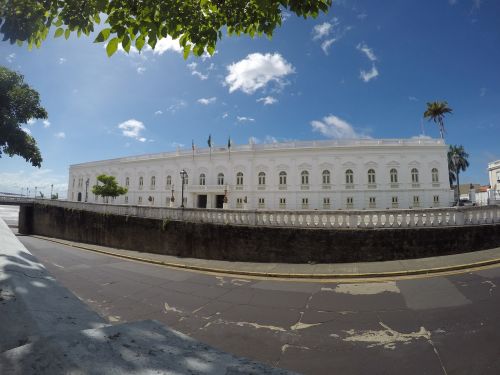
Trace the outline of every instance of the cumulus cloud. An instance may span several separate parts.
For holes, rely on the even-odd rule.
[[[255,120],[256,119],[248,117],[242,116],[237,116],[237,121],[240,122],[254,122]]]
[[[28,120],[27,122],[28,126],[29,124],[30,126],[35,124],[36,123],[36,119],[32,118]]]
[[[130,119],[124,122],[123,122],[118,125],[118,129],[122,130],[122,134],[123,136],[135,139],[141,142],[145,142],[146,138],[142,137],[141,132],[146,129],[145,128],[144,124],[140,121],[134,119]]]
[[[265,96],[267,97],[262,97],[256,100],[257,102],[261,102],[265,105],[270,105],[274,104],[279,101],[275,98],[271,96]]]
[[[44,128],[46,128],[50,127],[51,124],[49,120],[43,120],[43,124]]]
[[[212,104],[216,102],[216,97],[211,97],[209,98],[201,98],[197,100],[197,102],[203,105],[207,105]]]
[[[375,65],[372,65],[372,69],[368,71],[362,70],[360,72],[360,77],[364,82],[368,82],[375,78],[379,75],[379,73]]]
[[[142,66],[138,66],[136,70],[138,74],[143,74],[146,70],[146,68]]]
[[[30,135],[32,134],[30,129],[29,129],[25,127],[21,127],[21,130]]]
[[[164,111],[158,110],[154,112],[154,115],[159,116],[157,115],[161,115],[164,113],[162,112]]]
[[[284,83],[283,78],[295,71],[293,66],[289,63],[278,53],[270,54],[253,53],[249,55],[244,59],[227,66],[228,74],[225,78],[225,84],[229,86],[229,92],[240,90],[247,94],[252,94],[256,91],[263,88],[269,83],[274,82],[283,85]]]
[[[67,60],[66,58],[62,57],[60,59],[59,57],[58,63],[60,64],[64,64]]]
[[[418,98],[414,96],[409,96],[408,99],[410,101],[414,101],[414,102],[418,101]]]
[[[321,43],[321,47],[325,54],[328,55],[329,49],[332,44],[338,40],[334,38],[325,40]]]
[[[373,49],[369,48],[365,42],[358,44],[356,48],[367,56],[368,59],[373,62],[377,60],[377,58],[373,51]]]
[[[182,100],[176,100],[175,103],[174,103],[167,108],[167,111],[173,114],[174,113],[175,113],[181,109],[187,107],[187,102],[181,99]]]
[[[313,40],[317,40],[322,38],[328,36],[332,30],[332,24],[328,22],[323,22],[325,23],[319,24],[314,26],[313,31]]]
[[[188,64],[187,63],[188,70],[189,68],[191,70],[191,74],[198,77],[199,79],[204,80],[208,79],[208,74],[204,74],[198,70],[197,69],[197,65],[199,65],[195,62],[193,62]],[[213,65],[212,63],[211,66]]]
[[[222,116],[223,119],[227,118],[229,115],[226,111]]]
[[[10,54],[5,58],[8,63],[12,63],[15,59],[16,55],[15,53],[12,53]]]
[[[166,36],[168,37],[162,39],[157,42],[154,50],[153,51],[154,54],[162,55],[166,52],[168,51],[172,51],[178,53],[182,53],[183,49],[180,45],[178,39],[173,40],[170,36]],[[146,50],[151,50],[151,46],[147,45]]]
[[[63,132],[57,132],[59,133],[55,133],[54,136],[59,139],[63,139],[66,138],[66,134]]]
[[[359,133],[355,131],[354,127],[346,121],[334,115],[330,115],[325,117],[321,120],[315,120],[310,123],[313,131],[318,132],[327,137],[337,139],[345,139],[366,138],[370,138],[365,135]]]

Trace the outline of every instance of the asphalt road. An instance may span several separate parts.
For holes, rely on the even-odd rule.
[[[60,282],[112,323],[148,319],[154,319],[225,351],[307,374],[500,374],[500,287],[500,267],[449,276],[355,284],[316,282],[289,282],[225,277],[173,269],[120,259],[21,235],[20,240],[49,270]]]

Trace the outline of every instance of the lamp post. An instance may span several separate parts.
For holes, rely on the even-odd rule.
[[[51,184],[51,190],[50,199],[52,199],[53,195],[53,184]]]
[[[34,197],[36,200],[37,192],[37,186],[35,186],[35,192]]]
[[[89,182],[89,178],[87,178],[86,183],[86,187],[85,202],[89,201],[88,200],[88,190]]]
[[[185,178],[187,174],[187,173],[184,169],[180,172],[181,180],[181,206],[179,207],[184,208],[184,195],[183,197],[184,191],[184,184]]]
[[[454,155],[453,153],[452,160],[454,165],[456,177],[457,177],[457,206],[459,206],[460,202],[460,195],[459,176],[459,167],[460,159],[459,155],[455,153]]]

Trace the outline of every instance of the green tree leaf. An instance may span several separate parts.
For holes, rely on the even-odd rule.
[[[64,35],[65,39],[67,40],[69,38],[71,31],[69,28],[65,30]]]
[[[101,30],[96,38],[95,37],[94,43],[103,42],[105,41],[109,38],[111,29],[107,28],[102,30]]]
[[[57,28],[59,29],[56,29],[54,36],[56,38],[57,38],[63,35],[64,31],[62,28]]]
[[[106,47],[106,51],[109,58],[111,56],[116,52],[118,45],[119,39],[116,37],[109,41]]]

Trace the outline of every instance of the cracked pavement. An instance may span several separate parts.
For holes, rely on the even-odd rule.
[[[500,370],[500,323],[498,316],[500,305],[500,268],[496,267],[454,275],[362,283],[295,282],[220,276],[173,269],[116,258],[30,237],[19,237],[24,244],[63,286],[68,288],[95,311],[111,323],[131,322],[144,319],[153,319],[227,352],[305,374],[498,374]]]

